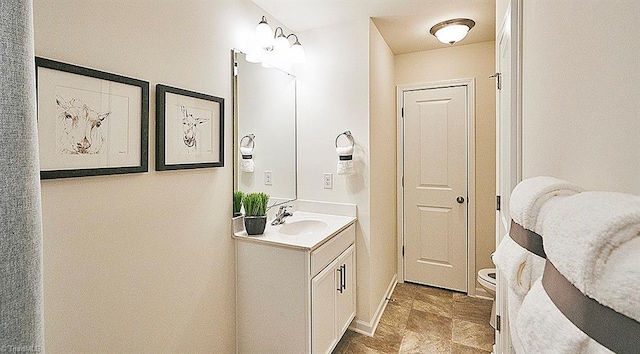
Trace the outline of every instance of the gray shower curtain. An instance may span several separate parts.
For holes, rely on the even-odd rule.
[[[36,120],[35,77],[33,25],[33,8],[31,0],[0,0],[0,352],[44,352],[42,272],[42,227]]]

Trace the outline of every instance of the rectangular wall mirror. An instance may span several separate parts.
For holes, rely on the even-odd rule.
[[[234,114],[234,192],[239,190],[245,193],[264,192],[270,196],[269,206],[290,201],[296,199],[296,76],[279,69],[263,67],[261,63],[253,63],[246,60],[246,54],[234,49],[233,54]]]

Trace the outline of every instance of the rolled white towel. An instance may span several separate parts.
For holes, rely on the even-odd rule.
[[[336,151],[340,159],[337,164],[337,175],[351,175],[355,173],[353,162],[354,144],[349,146],[340,146],[336,147]]]
[[[573,354],[577,353],[586,354],[613,353],[589,337],[579,329],[560,312],[545,291],[540,280],[537,280],[523,302],[516,320],[511,327],[517,331],[519,339],[512,341],[517,354],[536,354],[540,353],[559,354]]]
[[[251,156],[253,155],[254,149],[253,147],[245,147],[243,146],[239,148],[241,155],[246,156],[248,155]]]
[[[548,257],[558,270],[580,291],[598,302],[640,322],[640,197],[628,194],[605,192],[585,192],[560,201],[546,219],[543,231],[545,238],[545,247]]]
[[[541,277],[544,269],[544,259],[530,252],[522,247],[507,235],[502,240],[493,256],[493,260],[497,267],[505,277],[507,281],[508,314],[512,341],[515,348],[520,341],[519,338],[518,328],[514,326],[516,320],[522,303],[525,297],[530,290],[535,281]]]
[[[353,165],[353,160],[342,160],[337,163],[337,174],[340,175],[350,175],[355,174],[355,171]]]
[[[348,146],[341,147],[343,146],[336,147],[336,151],[338,155],[343,156],[353,155],[354,151],[354,146],[352,145]]]
[[[255,163],[254,165],[253,157],[254,147],[247,147],[243,146],[239,148],[240,152],[241,156],[242,154],[242,158],[240,162],[240,169],[242,172],[253,173],[255,168]]]
[[[552,177],[535,177],[520,182],[515,188],[511,196],[510,205],[511,215],[514,221],[529,230],[533,231],[542,236],[542,229],[544,222],[544,217],[553,207],[557,202],[565,197],[575,194],[584,189],[574,184]],[[545,260],[522,247],[510,237],[504,237],[493,256],[493,261],[507,279],[509,287],[513,290],[513,294],[519,298],[514,301],[521,301],[536,280],[542,275]]]
[[[520,336],[517,331],[518,331],[517,327],[514,325],[518,314],[522,304],[521,300],[517,301],[508,301],[508,312],[510,332],[513,348],[520,348]],[[507,287],[507,299],[523,299],[525,298],[514,293],[513,289]],[[516,316],[512,316],[513,313]]]
[[[569,196],[584,191],[583,188],[575,184],[557,178],[546,176],[538,176],[521,181],[512,192],[509,205],[511,218],[517,223],[526,229],[534,231],[537,225],[538,217],[542,206],[550,199],[557,196]]]
[[[514,189],[512,193],[509,206],[512,219],[521,226],[542,236],[542,229],[545,217],[557,202],[565,197],[581,192],[583,188],[569,182],[551,177],[541,176],[527,179],[519,183]],[[522,302],[536,280],[541,277],[544,269],[544,259],[524,248],[508,235],[501,242],[494,253],[493,260],[497,267],[507,280],[508,289],[509,318],[511,324],[515,323]],[[511,325],[511,334],[514,344],[519,341],[517,328]]]
[[[577,297],[588,296],[597,304],[603,305],[635,321],[640,322],[640,230],[640,197],[626,194],[603,192],[585,192],[560,200],[545,218],[543,230],[547,259],[567,281],[576,288]],[[571,295],[572,291],[561,287],[559,280],[550,280],[548,284],[542,284],[548,275],[546,269],[543,278],[537,281],[524,299],[514,326],[519,336],[517,351],[523,353],[612,353],[607,347],[615,348],[619,346],[636,348],[638,336],[626,335],[623,340],[613,337],[626,331],[614,325],[616,321],[603,318],[595,309],[585,308],[581,300]],[[572,322],[570,313],[572,309],[577,312],[575,323],[590,322],[579,327]],[[598,339],[603,327],[611,332]],[[589,337],[589,333],[593,334],[594,338]],[[580,309],[572,308],[579,305]]]
[[[544,266],[544,259],[528,251],[522,247],[507,235],[500,243],[493,257],[493,261],[505,277],[509,288],[513,291],[513,295],[517,297],[520,303],[533,284],[542,274]],[[510,303],[512,298],[509,298]]]
[[[255,165],[253,159],[245,159],[243,158],[240,162],[240,168],[242,172],[251,173],[253,173],[255,168]]]

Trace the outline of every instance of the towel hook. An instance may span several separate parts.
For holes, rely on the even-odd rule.
[[[336,137],[335,144],[336,149],[338,146],[338,141],[340,137],[344,135],[349,141],[351,145],[351,147],[353,147],[355,146],[355,142],[351,133],[349,130],[346,131],[340,134]]]
[[[242,146],[245,139],[247,139],[250,141],[247,143],[247,147],[249,147],[253,150],[255,147],[255,135],[253,134],[248,134],[244,136],[243,136],[240,141],[240,146]]]

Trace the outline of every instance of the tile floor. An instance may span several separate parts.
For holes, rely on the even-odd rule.
[[[491,301],[469,297],[464,294],[437,288],[407,283],[398,283],[382,317],[374,336],[370,337],[348,330],[333,352],[334,354],[379,353],[417,353],[486,354],[491,352],[494,341],[494,330],[488,323],[491,310]]]

